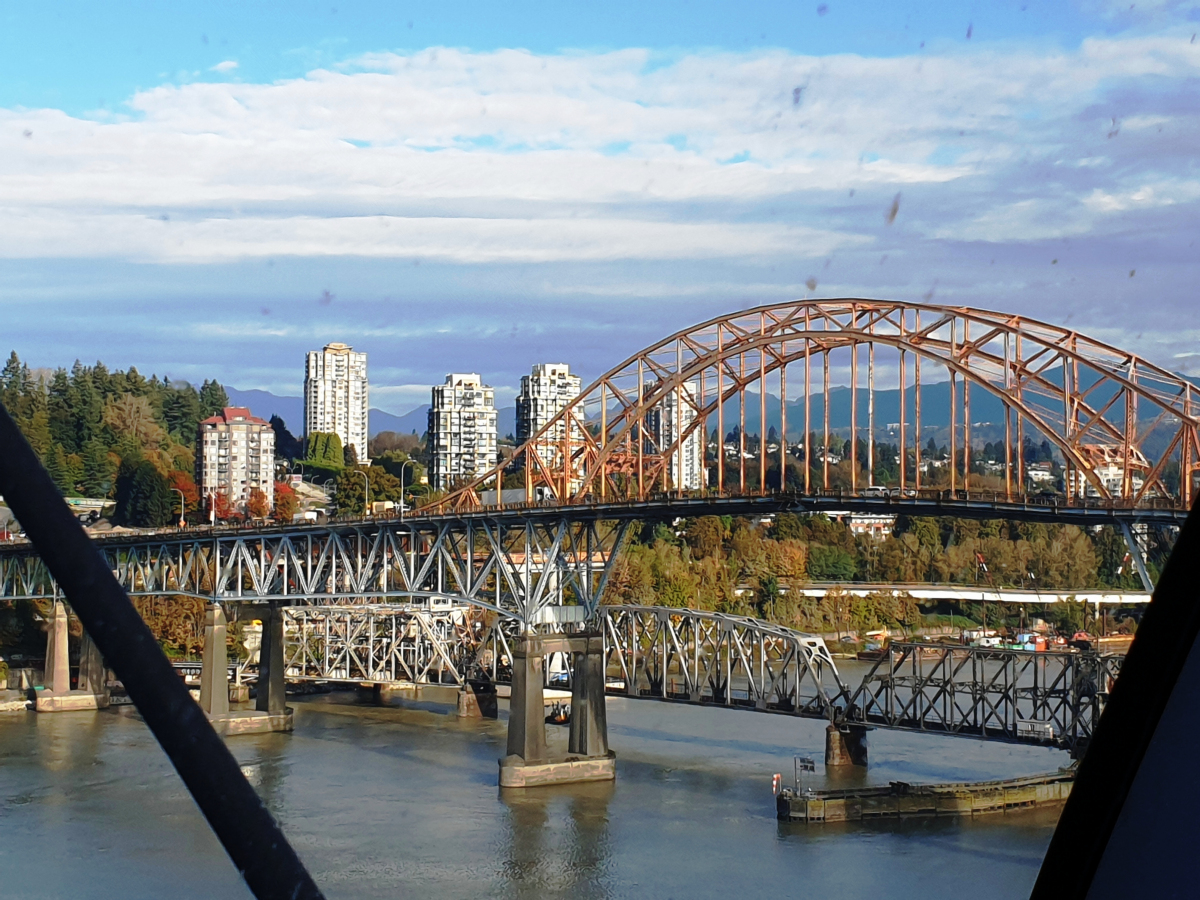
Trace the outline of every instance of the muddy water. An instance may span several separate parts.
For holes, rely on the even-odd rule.
[[[812,786],[1003,777],[1052,770],[1068,761],[1060,752],[953,738],[872,731],[871,768],[829,777],[822,770],[822,723],[763,714],[609,698],[610,740],[619,757],[617,783],[499,794],[496,760],[503,752],[506,711],[499,721],[457,720],[449,692],[428,691],[375,706],[351,693],[296,698],[296,733],[236,738],[229,745],[330,898],[429,897],[571,897],[742,898],[790,896],[927,898],[968,894],[975,900],[1028,896],[1056,816],[1039,811],[974,821],[934,820],[820,826],[777,823],[770,788],[773,772],[790,779],[794,754],[818,759]],[[127,711],[0,715],[0,898],[183,897],[245,898],[249,895],[142,722]],[[550,727],[551,739],[565,744],[565,729]]]

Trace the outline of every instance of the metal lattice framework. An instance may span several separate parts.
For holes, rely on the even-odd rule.
[[[586,618],[597,606],[628,523],[602,521],[575,516],[489,518],[477,517],[375,522],[202,536],[182,532],[168,537],[139,535],[95,541],[124,588],[132,595],[189,595],[218,601],[277,602],[283,605],[359,605],[388,602],[405,603],[454,600],[488,608],[534,625],[553,607],[574,606]],[[17,598],[54,597],[57,586],[30,545],[10,545],[0,557],[0,597]]]
[[[428,507],[435,510],[479,508],[482,488],[493,487],[502,472],[524,471],[525,503],[552,496],[560,505],[648,498],[665,491],[712,490],[722,494],[766,493],[788,483],[791,474],[769,486],[768,469],[786,472],[788,454],[805,461],[794,489],[806,493],[846,486],[852,493],[872,486],[879,422],[875,399],[880,386],[899,393],[899,409],[888,414],[899,441],[897,488],[903,496],[926,489],[929,477],[922,459],[922,397],[936,384],[941,409],[924,408],[925,423],[949,421],[949,491],[972,492],[972,468],[962,462],[972,454],[972,392],[989,394],[1003,405],[1003,421],[994,424],[1003,434],[1002,488],[989,493],[1010,502],[1027,494],[1030,482],[1023,446],[1026,439],[1050,441],[1063,463],[1069,503],[1099,502],[1122,508],[1157,506],[1190,509],[1200,468],[1200,399],[1191,383],[1134,355],[1065,328],[1014,315],[969,308],[862,299],[793,301],[726,315],[679,332],[638,353],[597,379],[504,463]],[[849,466],[830,451],[830,385],[836,371],[839,385],[850,381]],[[731,463],[723,449],[706,459],[707,432],[715,428],[722,437],[735,425],[738,443]],[[747,453],[747,413],[761,432],[777,426],[779,441],[773,451],[761,440],[756,453]],[[789,412],[789,385],[798,386],[802,413]],[[789,414],[804,436],[789,448]],[[859,459],[858,437],[866,442],[865,458]]]
[[[1040,652],[966,647],[937,644],[893,643],[854,693],[845,716],[848,721],[902,729],[1051,744],[1073,749],[1086,745],[1094,731],[1124,657],[1083,652]]]
[[[848,694],[822,638],[764,621],[740,616],[687,609],[638,606],[605,606],[600,609],[608,672],[619,675],[629,696],[747,708],[831,719],[846,705]]]
[[[285,667],[288,679],[306,680],[426,684],[461,684],[477,654],[485,627],[479,608],[463,605],[450,605],[439,607],[405,607],[392,605],[284,607]]]

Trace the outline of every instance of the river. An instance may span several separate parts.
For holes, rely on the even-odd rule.
[[[499,793],[496,760],[504,751],[506,710],[498,721],[457,719],[449,690],[427,688],[421,695],[390,695],[381,706],[350,692],[292,698],[297,714],[294,734],[233,737],[229,745],[330,900],[393,897],[472,898],[747,898],[779,896],[929,898],[968,895],[973,899],[1028,897],[1058,812],[1034,811],[974,820],[918,820],[832,825],[783,824],[774,819],[771,773],[791,778],[793,754],[818,760],[811,786],[1005,777],[1053,770],[1068,761],[1063,752],[949,737],[872,731],[870,769],[827,775],[821,764],[824,735],[822,723],[758,713],[609,698],[610,741],[617,753],[617,782]],[[245,888],[158,746],[131,707],[100,712],[0,714],[0,898],[249,898]],[[551,741],[565,745],[566,728],[549,726]]]

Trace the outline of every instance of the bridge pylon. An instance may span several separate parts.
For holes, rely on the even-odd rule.
[[[615,756],[608,748],[604,688],[605,655],[602,635],[598,633],[541,635],[525,631],[511,648],[513,669],[507,749],[508,755],[499,761],[499,783],[502,788],[523,788],[548,785],[611,780],[615,779]],[[565,757],[550,757],[546,743],[544,697],[543,693],[545,654],[554,652],[571,653],[574,659],[569,750]]]
[[[213,603],[207,607],[199,703],[216,732],[225,736],[292,731],[294,724],[293,710],[285,705],[282,652],[283,622],[281,611],[272,605],[263,621],[263,639],[260,648],[260,660],[258,696],[255,710],[230,710],[227,650],[227,620],[221,604]]]
[[[95,692],[86,689],[72,690],[70,680],[69,657],[69,614],[65,605],[61,600],[54,600],[47,630],[47,647],[45,664],[44,689],[37,694],[36,711],[41,712],[52,712],[97,709],[107,707],[109,703],[108,692],[102,688]],[[89,665],[85,663],[79,685],[81,689],[86,685]],[[85,654],[86,658],[96,654]]]

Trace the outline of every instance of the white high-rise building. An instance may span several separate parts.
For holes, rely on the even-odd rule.
[[[667,393],[661,402],[646,414],[646,429],[658,448],[658,452],[665,452],[697,417],[695,405],[696,390],[694,384],[688,382],[682,386],[682,392],[688,399],[680,404],[680,389]],[[706,486],[704,462],[705,437],[702,424],[686,436],[681,446],[671,451],[667,463],[668,479],[672,488],[678,490],[699,490]]]
[[[581,378],[571,374],[568,364],[547,363],[534,365],[531,374],[522,377],[520,391],[516,401],[516,414],[517,422],[516,443],[521,445],[534,436],[580,394]],[[553,466],[565,435],[565,423],[559,423],[539,440],[538,453],[548,466]],[[572,441],[582,443],[583,432],[577,424],[572,430]]]
[[[347,344],[329,343],[321,350],[307,353],[304,389],[305,413],[304,432],[306,443],[308,435],[315,433],[337,433],[344,447],[353,447],[360,462],[367,459],[368,437],[368,399],[367,354],[354,352]]]
[[[252,490],[258,489],[266,496],[268,508],[273,507],[274,471],[274,430],[267,421],[253,416],[247,408],[225,407],[221,413],[200,422],[196,460],[196,481],[205,504],[210,506],[214,495],[222,494],[234,508],[244,508]]]
[[[497,414],[494,404],[494,389],[482,383],[481,376],[475,373],[452,373],[447,376],[444,384],[433,387],[428,422],[428,450],[430,461],[430,483],[435,490],[447,490],[455,481],[471,478],[488,470],[497,463]]]

